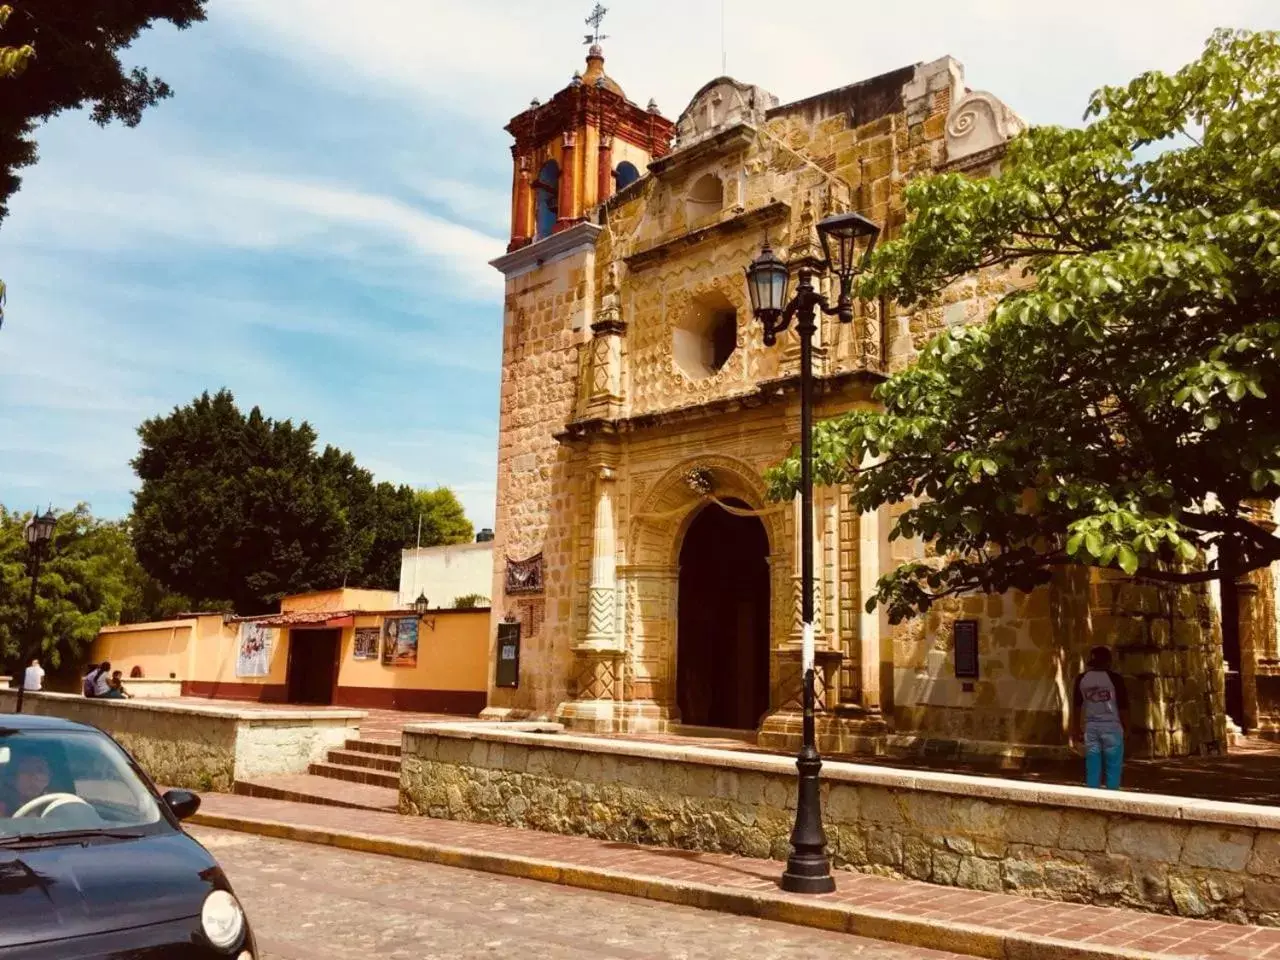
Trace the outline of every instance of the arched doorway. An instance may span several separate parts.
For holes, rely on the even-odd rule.
[[[684,725],[755,730],[769,703],[769,613],[770,609],[769,544],[765,529],[759,518],[738,516],[712,504],[701,510],[686,532],[680,553],[677,656],[677,701]]]

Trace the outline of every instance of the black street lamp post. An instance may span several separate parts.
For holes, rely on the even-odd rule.
[[[791,837],[792,852],[782,877],[782,889],[797,893],[830,893],[836,888],[827,856],[821,809],[820,788],[821,759],[816,746],[813,601],[812,428],[813,389],[812,342],[818,309],[828,315],[838,315],[842,324],[853,320],[852,284],[855,274],[865,267],[879,233],[878,225],[856,213],[828,216],[817,225],[826,259],[808,258],[797,263],[798,280],[795,297],[787,301],[790,267],[775,255],[766,240],[762,252],[747,269],[748,290],[754,314],[764,327],[763,342],[771,347],[794,319],[800,342],[801,441],[802,652],[803,713],[802,746],[797,759],[798,777],[797,813]],[[834,309],[812,283],[813,273],[830,270],[841,282],[838,302]]]
[[[19,644],[18,689],[15,713],[21,713],[23,708],[27,657],[31,650],[38,648],[35,609],[41,562],[45,545],[51,540],[56,524],[56,518],[51,510],[42,515],[34,513],[24,526],[24,535],[31,555],[32,575],[27,611],[27,642]]]

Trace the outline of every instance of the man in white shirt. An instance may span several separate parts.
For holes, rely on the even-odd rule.
[[[24,672],[23,685],[24,690],[29,691],[38,691],[42,689],[42,683],[45,672],[41,666],[38,658],[34,658],[31,663]]]

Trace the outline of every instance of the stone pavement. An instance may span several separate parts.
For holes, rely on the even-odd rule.
[[[219,859],[244,905],[257,936],[262,960],[363,960],[374,957],[396,960],[473,960],[521,957],[537,960],[714,960],[743,957],[767,960],[962,960],[956,955],[788,925],[466,871],[429,864],[197,827],[192,832]]]
[[[797,897],[778,890],[779,862],[631,845],[493,826],[228,795],[207,795],[194,823],[377,853],[759,917],[982,957],[1035,960],[1078,958],[1194,957],[1209,960],[1280,960],[1280,931],[951,888],[840,871],[837,893],[820,897]]]

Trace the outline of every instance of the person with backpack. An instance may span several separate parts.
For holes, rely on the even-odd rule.
[[[98,698],[103,697],[111,690],[109,680],[111,672],[111,666],[109,661],[105,661],[99,665],[95,666],[83,679],[83,695],[88,698]]]
[[[1090,653],[1087,669],[1076,679],[1073,698],[1073,732],[1083,743],[1086,771],[1086,786],[1093,788],[1101,787],[1105,773],[1106,790],[1119,790],[1124,756],[1124,741],[1129,722],[1129,702],[1123,677],[1111,670],[1112,654],[1108,647],[1096,646]]]

